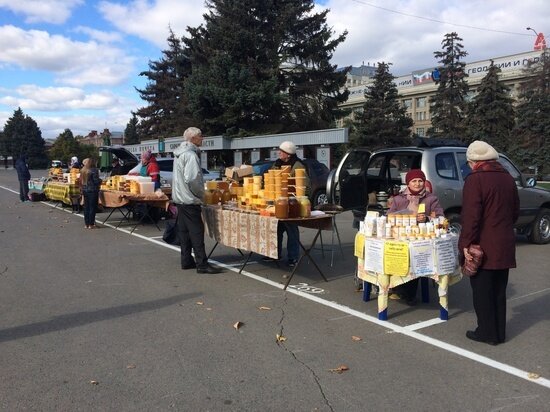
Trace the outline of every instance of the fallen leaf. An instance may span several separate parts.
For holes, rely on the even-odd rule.
[[[201,301],[197,301],[196,304],[199,305],[203,305],[205,304]]]
[[[99,382],[94,380],[92,380],[91,379],[90,384],[95,385],[99,385]]]
[[[243,323],[239,321],[237,322],[232,326],[236,329],[237,331],[243,324]]]
[[[528,378],[531,379],[539,379],[540,377],[540,375],[536,373],[531,372],[529,373],[528,374]]]
[[[257,308],[260,310],[265,310],[267,311],[272,309],[270,308],[271,307],[261,306]]]
[[[286,337],[285,337],[281,335],[277,334],[276,337],[277,342],[282,342],[286,341]]]
[[[211,311],[213,309],[209,307],[210,308],[206,308],[207,311]]]
[[[344,371],[348,371],[349,369],[350,368],[345,365],[342,365],[337,368],[333,369],[329,369],[330,372],[336,373],[340,374],[344,372]]]
[[[130,369],[135,369],[136,367],[136,365],[132,364],[130,364],[125,368]]]
[[[355,341],[362,341],[362,338],[357,336],[352,336],[352,340]]]

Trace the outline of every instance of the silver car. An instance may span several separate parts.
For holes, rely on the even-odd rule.
[[[159,166],[160,172],[161,181],[161,185],[165,187],[171,187],[172,183],[173,167],[174,158],[157,158],[157,162]],[[212,172],[202,167],[202,170],[204,181],[215,180],[220,178],[220,172]]]
[[[337,168],[328,176],[327,193],[330,202],[341,205],[345,210],[353,210],[358,220],[364,215],[368,202],[368,193],[373,193],[398,191],[404,183],[404,175],[411,169],[421,168],[431,184],[433,193],[438,197],[447,217],[452,225],[459,228],[462,202],[462,190],[465,178],[470,172],[466,159],[466,149],[463,145],[449,146],[428,146],[429,138],[416,147],[403,147],[383,149],[372,152],[363,148],[354,149],[345,154]],[[527,235],[531,242],[539,244],[546,244],[550,242],[550,191],[535,187],[536,181],[526,179],[507,156],[500,154],[499,162],[504,166],[516,181],[520,200],[520,216],[516,224],[518,233]]]

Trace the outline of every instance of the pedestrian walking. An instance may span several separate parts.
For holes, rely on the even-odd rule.
[[[19,192],[20,201],[23,202],[29,201],[28,192],[29,194],[29,186],[28,186],[31,175],[27,163],[26,155],[22,154],[15,162],[15,168],[17,172],[20,187]]]

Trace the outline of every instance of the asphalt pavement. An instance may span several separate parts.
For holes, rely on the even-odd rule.
[[[334,265],[330,266],[330,233],[324,233],[325,252],[318,248],[312,254],[330,281],[324,282],[311,263],[302,264],[287,291],[282,290],[289,268],[262,261],[256,254],[240,275],[242,256],[235,250],[218,245],[211,258],[225,270],[219,275],[206,275],[179,268],[179,249],[164,243],[155,225],[139,225],[132,235],[127,226],[102,225],[96,230],[85,230],[82,215],[46,202],[19,202],[17,177],[14,171],[0,169],[0,411],[32,410],[49,411],[147,411],[151,410],[252,411],[314,411],[550,411],[550,315],[550,245],[533,245],[518,237],[517,250],[518,268],[511,271],[508,293],[508,319],[507,342],[496,347],[467,340],[464,332],[476,326],[468,279],[449,287],[449,321],[438,321],[437,289],[430,287],[431,302],[410,307],[399,301],[390,301],[388,321],[378,321],[376,298],[364,303],[355,283],[352,217],[348,211],[336,217],[344,251],[335,250]],[[314,232],[303,228],[300,233],[305,243],[311,241]],[[97,218],[101,223],[108,214],[99,212]],[[207,238],[207,250],[215,245]],[[46,172],[31,171],[34,177]]]

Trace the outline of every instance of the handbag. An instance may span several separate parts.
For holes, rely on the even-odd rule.
[[[166,243],[179,246],[180,244],[177,227],[177,220],[168,220],[167,222],[166,220],[166,225],[165,230],[163,234],[163,239]]]
[[[480,246],[481,245],[473,244],[468,247],[468,251],[473,258],[472,260],[465,259],[464,263],[462,266],[462,274],[469,277],[476,275],[479,268],[481,264],[483,259],[484,253]]]

